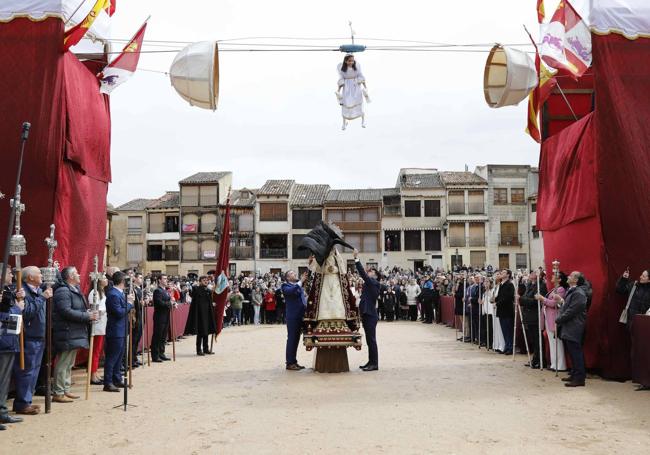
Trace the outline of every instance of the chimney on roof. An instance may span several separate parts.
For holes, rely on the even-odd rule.
[[[465,172],[468,172],[469,170],[468,166],[469,165],[465,164]]]

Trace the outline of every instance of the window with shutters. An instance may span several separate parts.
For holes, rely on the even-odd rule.
[[[313,229],[322,219],[322,212],[320,209],[300,210],[296,209],[292,211],[292,225],[293,229]]]
[[[521,241],[520,237],[518,233],[518,222],[501,222],[500,243],[501,246],[521,246]]]
[[[143,245],[139,243],[128,243],[127,246],[127,263],[140,263],[143,259]]]
[[[327,213],[327,218],[328,222],[338,222],[343,221],[343,211],[341,210],[328,210]]]
[[[176,215],[166,215],[165,218],[165,231],[163,232],[179,232],[179,217]]]
[[[217,226],[217,215],[214,213],[204,213],[200,219],[200,232],[205,233],[211,233],[215,231]]]
[[[484,192],[481,190],[476,191],[474,190],[468,192],[468,202],[469,214],[485,214],[484,203]]]
[[[143,216],[129,216],[127,222],[128,234],[141,234],[143,226]]]
[[[485,246],[485,223],[478,222],[474,222],[469,224],[469,247],[480,247]]]
[[[512,188],[511,191],[511,203],[513,204],[520,205],[525,204],[525,192],[524,188]]]
[[[183,260],[188,261],[193,261],[199,259],[198,254],[198,242],[192,240],[188,240],[183,242],[182,247],[182,252]]]
[[[532,213],[536,213],[537,209],[537,203],[532,203],[531,206],[531,211]]]
[[[379,209],[377,208],[366,208],[361,211],[361,221],[378,221],[379,219]]]
[[[494,199],[493,203],[495,204],[493,205],[505,205],[508,203],[507,196],[507,188],[495,188],[493,191]]]
[[[424,217],[441,217],[441,209],[440,200],[424,200]]]
[[[474,268],[482,268],[486,266],[486,252],[484,251],[470,251],[470,265]]]
[[[405,217],[421,217],[421,204],[420,200],[408,200],[404,202],[405,206]]]
[[[198,206],[199,202],[199,186],[181,186],[181,206],[185,206],[194,207]]]
[[[163,213],[149,213],[149,226],[148,233],[160,233],[164,232],[165,225],[164,224],[165,218]]]
[[[199,187],[200,201],[200,206],[204,207],[208,207],[217,206],[218,202],[218,185],[207,185]]]
[[[442,249],[441,235],[441,231],[437,230],[429,230],[425,232],[425,251],[441,251]]]
[[[200,253],[201,259],[206,260],[212,260],[216,259],[217,255],[218,246],[216,240],[203,240],[201,243],[201,249]]]
[[[252,232],[254,229],[254,215],[251,213],[246,213],[239,215],[239,232]]]
[[[260,209],[260,221],[287,221],[288,214],[287,211],[287,203],[259,203]]]
[[[465,228],[465,223],[452,223],[449,225],[448,236],[449,247],[466,247]]]
[[[361,221],[361,209],[352,209],[348,210],[344,210],[344,221],[349,222],[356,222]]]
[[[421,242],[421,231],[417,230],[412,231],[404,231],[404,251],[421,251],[422,247]]]
[[[374,233],[366,233],[362,235],[362,247],[361,251],[367,253],[374,252],[378,252],[379,248],[378,247],[378,234]]]
[[[448,210],[450,215],[454,215],[465,214],[465,208],[464,191],[450,191],[448,195]]]

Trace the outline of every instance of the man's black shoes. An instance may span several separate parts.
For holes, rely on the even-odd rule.
[[[378,366],[376,365],[368,365],[363,368],[362,367],[362,371],[376,371],[378,370]]]

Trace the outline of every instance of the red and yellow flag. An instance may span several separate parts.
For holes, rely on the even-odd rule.
[[[101,12],[103,10],[111,7],[110,0],[96,0],[94,5],[85,18],[81,22],[64,33],[64,52],[81,41],[81,40],[85,35]]]
[[[107,3],[106,7],[105,9],[108,15],[111,16],[115,13],[116,5],[116,1],[118,0],[108,0]]]
[[[544,0],[537,0],[537,7],[538,23],[542,25],[544,18],[545,20],[545,15]]]
[[[541,59],[538,52],[536,52],[535,63],[539,81],[537,86],[531,92],[529,96],[527,125],[526,132],[538,143],[542,143],[541,131],[539,125],[539,115],[542,107],[551,94],[553,89],[557,85],[557,81],[549,70],[541,63]]]

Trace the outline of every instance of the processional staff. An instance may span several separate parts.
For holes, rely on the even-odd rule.
[[[542,315],[541,308],[541,301],[537,299],[538,315],[538,329],[539,343],[538,347],[539,351],[539,360],[540,362],[539,369],[542,370],[544,369],[543,354],[544,350],[543,339],[543,331],[541,315]],[[539,266],[537,276],[537,293],[541,294],[540,289],[541,275],[543,268]]]
[[[554,345],[555,355],[555,375],[557,378],[558,374],[558,341],[557,324],[553,320],[554,326],[554,341],[555,347]],[[553,274],[555,278],[556,286],[559,286],[560,262],[557,259],[552,262],[553,270]]]
[[[16,274],[16,291],[22,290],[22,272],[21,257],[27,254],[26,245],[26,239],[20,233],[21,229],[21,225],[20,221],[21,213],[25,211],[25,206],[21,201],[21,185],[19,184],[14,198],[10,202],[11,207],[15,217],[14,234],[10,237],[9,253],[15,260]],[[24,350],[24,327],[21,327],[19,338],[20,349],[19,360],[19,365],[21,370],[25,370]],[[22,297],[17,299],[22,302]]]
[[[517,319],[517,315],[519,315],[522,325],[522,331],[524,339],[526,351],[528,359],[529,364],[531,363],[531,359],[530,354],[529,345],[525,328],[523,326],[523,314],[519,302],[520,298],[519,293],[519,287],[522,277],[521,273],[517,273],[517,280],[515,288],[515,310],[514,321],[513,344],[513,361],[515,360],[516,350]]]
[[[46,385],[45,408],[45,413],[49,413],[51,408],[51,398],[52,372],[51,368],[52,360],[52,324],[53,300],[51,296],[47,301],[46,312],[46,349],[47,353],[46,360]],[[43,269],[43,281],[49,288],[53,287],[57,280],[57,270],[54,265],[53,255],[59,243],[54,239],[55,226],[53,223],[50,227],[50,236],[44,239],[48,249],[48,263],[47,267]]]
[[[98,290],[98,283],[102,281],[105,276],[103,272],[99,272],[98,256],[95,255],[93,260],[94,270],[89,275],[93,285],[93,300],[90,304],[90,311],[93,313],[99,313]],[[92,322],[90,337],[89,342],[89,347],[87,367],[86,392],[85,399],[88,400],[90,395],[90,387],[92,371],[92,360],[94,344],[94,326],[99,319]]]

